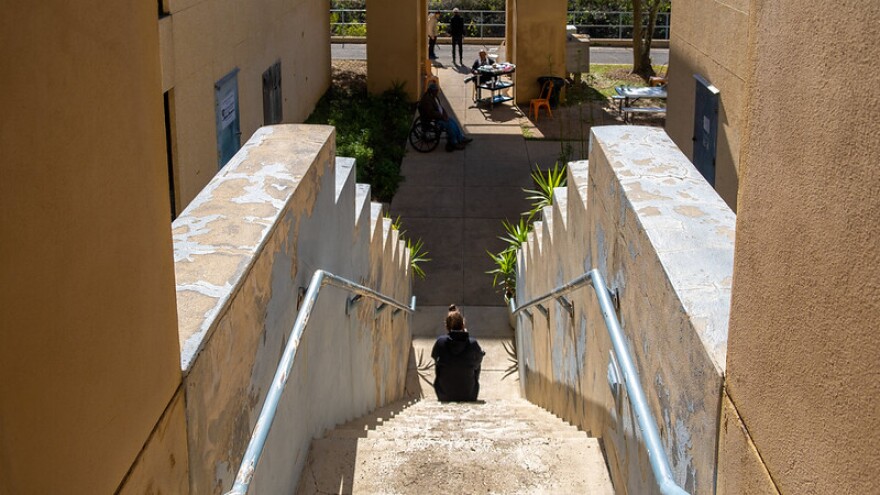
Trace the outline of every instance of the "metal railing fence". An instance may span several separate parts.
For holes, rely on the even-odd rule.
[[[643,437],[653,473],[659,489],[665,495],[687,495],[687,492],[674,481],[667,454],[661,442],[655,419],[647,403],[646,397],[641,385],[639,376],[622,330],[607,286],[600,272],[596,268],[552,290],[544,295],[529,301],[516,308],[514,300],[510,300],[509,307],[513,315],[525,311],[532,307],[537,307],[542,314],[549,317],[549,310],[542,305],[554,299],[573,316],[573,306],[565,295],[586,285],[591,285],[595,292],[612,345],[614,356],[619,366],[628,399]]]
[[[348,315],[352,304],[365,297],[377,300],[380,304],[375,309],[376,317],[388,307],[396,308],[393,312],[404,311],[411,313],[415,312],[416,299],[414,295],[408,306],[370,288],[319,269],[313,275],[303,299],[291,332],[255,426],[235,479],[235,483],[227,495],[243,495],[247,493],[276,414],[279,402],[291,373],[299,344],[321,289],[325,285],[332,285],[356,294],[347,300],[345,310]]]
[[[567,23],[576,27],[578,34],[586,34],[593,38],[616,39],[627,39],[632,37],[632,12],[614,11],[569,11],[567,15]],[[505,11],[472,10],[459,10],[464,18],[468,37],[505,37],[506,18]],[[364,36],[367,28],[366,9],[331,9],[331,34],[338,36]],[[669,40],[671,12],[658,12],[654,33],[654,39]],[[441,16],[440,32],[442,37],[448,24],[448,19],[452,17],[452,11],[440,10]]]

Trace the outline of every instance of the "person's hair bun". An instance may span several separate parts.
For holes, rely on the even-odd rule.
[[[458,309],[455,304],[451,304],[448,309],[450,312],[457,311]]]

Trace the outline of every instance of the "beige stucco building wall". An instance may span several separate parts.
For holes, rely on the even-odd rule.
[[[277,61],[281,62],[283,122],[302,122],[309,114],[330,83],[329,9],[326,2],[315,0],[284,2],[268,0],[245,0],[232,2],[217,0],[166,0],[168,15],[160,19],[163,92],[171,91],[172,137],[177,213],[181,212],[217,172],[219,168],[215,108],[215,83],[237,68],[241,136],[240,143],[244,144],[257,128],[263,125],[263,103],[262,74]]]
[[[733,210],[737,210],[737,193],[740,175],[740,146],[746,90],[745,86],[748,31],[750,0],[676,0],[671,22],[668,97],[666,128],[669,135],[689,158],[693,160],[694,112],[695,86],[694,74],[699,74],[720,90],[716,163],[715,189]]]
[[[880,54],[880,3],[851,0],[814,4],[807,10],[796,0],[752,1],[748,71],[750,89],[742,151],[742,169],[728,354],[726,411],[722,420],[734,434],[720,445],[719,494],[760,493],[737,482],[766,475],[773,480],[764,490],[786,493],[873,493],[880,484],[876,466],[880,464],[880,381],[876,367],[880,359],[880,337],[877,330],[880,319],[880,226],[880,173],[877,166],[880,155],[880,104],[874,94],[880,82],[874,65]],[[753,446],[746,456],[738,445]]]
[[[540,89],[537,79],[542,76],[565,76],[566,50],[565,52],[567,2],[563,0],[507,0],[507,22],[508,57],[516,66],[516,103],[528,104],[529,100],[538,96]]]
[[[54,1],[5,3],[0,30],[3,117],[0,121],[0,274],[0,494],[114,493],[147,443],[168,447],[161,456],[163,470],[152,486],[167,493],[185,493],[186,445],[171,404],[180,384],[171,237],[168,212],[156,3],[70,2]],[[146,484],[133,491],[144,494]]]

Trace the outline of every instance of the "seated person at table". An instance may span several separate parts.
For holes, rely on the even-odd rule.
[[[436,377],[434,383],[435,392],[439,401],[477,401],[479,393],[479,380],[481,369],[481,363],[485,353],[481,348],[476,339],[472,338],[466,330],[464,317],[455,305],[451,305],[446,320],[447,334],[438,338],[435,343],[432,350],[432,357],[436,363]]]
[[[476,79],[476,84],[483,84],[487,82],[496,80],[498,76],[483,74],[479,71],[479,67],[488,65],[489,66],[493,65],[496,62],[488,56],[486,50],[480,50],[479,55],[473,64],[471,70],[472,75],[465,79],[466,83]]]
[[[427,90],[421,99],[418,106],[419,115],[423,121],[428,120],[435,121],[438,126],[446,132],[447,136],[447,143],[446,147],[447,151],[459,150],[464,149],[465,145],[473,140],[469,137],[465,137],[458,122],[452,117],[450,117],[440,102],[439,95],[439,86],[433,82],[428,85]]]

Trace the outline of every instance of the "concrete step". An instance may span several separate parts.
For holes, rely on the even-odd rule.
[[[472,403],[444,403],[433,401],[399,403],[377,410],[372,414],[338,427],[323,438],[313,441],[307,464],[302,473],[298,490],[299,494],[340,493],[426,494],[439,493],[613,493],[603,454],[597,440],[525,400],[514,398]]]
[[[468,438],[386,440],[382,439],[348,439],[334,438],[315,440],[309,460],[300,479],[299,494],[340,493],[428,494],[437,493],[574,493],[613,494],[601,450],[596,440],[584,437],[577,439],[546,438],[501,440]]]

